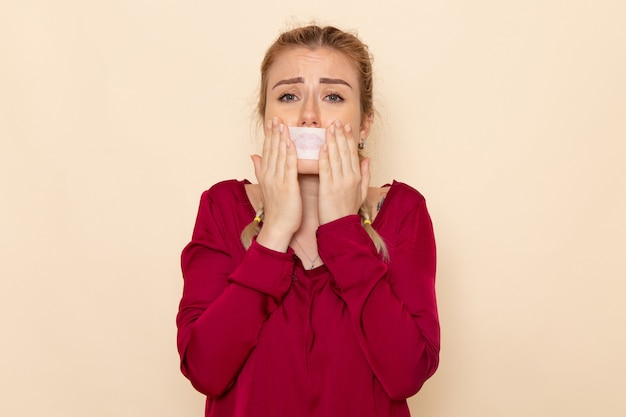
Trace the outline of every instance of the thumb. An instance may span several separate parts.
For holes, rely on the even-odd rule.
[[[257,177],[257,180],[261,171],[262,159],[261,155],[256,154],[250,156],[251,159],[253,163],[255,174]]]
[[[361,184],[361,189],[363,198],[366,198],[370,182],[371,177],[370,168],[370,158],[365,158],[360,162]]]

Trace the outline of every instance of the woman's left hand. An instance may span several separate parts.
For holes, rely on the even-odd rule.
[[[357,214],[367,195],[370,179],[370,163],[369,158],[359,159],[357,144],[350,124],[342,125],[341,121],[335,121],[326,129],[326,142],[320,151],[319,162],[319,176],[320,180],[319,199],[319,216],[320,224],[324,224],[348,215]]]

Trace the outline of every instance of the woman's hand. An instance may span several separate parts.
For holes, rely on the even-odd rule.
[[[253,162],[256,176],[261,189],[264,214],[263,226],[257,238],[258,243],[268,248],[278,251],[286,251],[293,234],[300,226],[302,215],[302,206],[297,173],[297,159],[295,147],[289,136],[289,130],[277,117],[267,121],[264,126],[265,134],[262,156],[252,155]]]
[[[326,143],[320,151],[319,166],[320,187],[319,194],[319,218],[321,225],[351,214],[357,214],[367,195],[370,178],[370,160],[366,158],[360,161],[356,142],[351,126],[347,123],[344,127],[340,121],[336,121],[327,128],[326,135]]]

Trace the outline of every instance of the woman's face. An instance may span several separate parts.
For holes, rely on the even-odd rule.
[[[368,137],[371,119],[361,120],[360,90],[358,73],[353,63],[345,55],[327,48],[308,49],[296,47],[282,51],[268,70],[265,120],[279,117],[287,126],[327,128],[333,121],[340,120],[344,125],[348,123],[352,126],[356,141]],[[313,160],[298,160],[298,169],[300,173],[318,173],[318,162]]]

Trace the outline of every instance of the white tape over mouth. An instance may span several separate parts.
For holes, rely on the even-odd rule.
[[[297,159],[318,160],[319,158],[319,153],[322,146],[325,142],[325,135],[326,129],[322,128],[298,127],[289,127],[290,136],[296,147]]]

